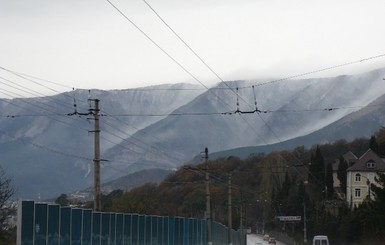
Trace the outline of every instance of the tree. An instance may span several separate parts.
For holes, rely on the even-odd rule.
[[[15,193],[15,190],[12,185],[12,179],[6,175],[6,174],[2,167],[0,165],[0,208],[1,206],[0,213],[0,244],[10,244],[11,242],[11,235],[8,230],[9,226],[7,222],[9,216],[15,213],[15,208],[12,206],[11,201],[12,198]]]
[[[346,171],[348,167],[348,163],[347,162],[343,157],[342,154],[339,159],[339,163],[337,173],[337,178],[338,178],[340,182],[340,186],[343,193],[346,194],[346,190],[347,180]]]
[[[65,194],[61,194],[55,201],[55,203],[60,205],[63,206],[67,206],[71,203],[70,202],[67,195]]]
[[[377,135],[376,139],[378,146],[378,154],[381,156],[385,156],[385,128],[381,128],[377,133],[376,135]]]
[[[373,135],[373,137],[372,135],[369,141],[369,148],[375,152],[377,154],[379,154],[379,146],[376,139],[376,136]]]
[[[313,153],[311,156],[311,164],[309,168],[311,175],[309,176],[309,180],[313,181],[313,183],[324,184],[325,174],[324,158],[323,157],[319,146],[317,145],[315,156]]]
[[[327,165],[326,174],[326,179],[325,179],[327,190],[327,196],[328,198],[332,198],[334,193],[333,174],[332,163],[331,165],[330,161]]]

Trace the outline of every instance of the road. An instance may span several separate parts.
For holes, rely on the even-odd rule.
[[[266,245],[270,244],[266,241],[264,241],[262,236],[258,236],[254,234],[248,234],[247,237],[247,245]],[[276,245],[286,245],[286,244],[279,241],[278,242],[277,240]]]

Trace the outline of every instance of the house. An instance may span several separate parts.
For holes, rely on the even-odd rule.
[[[370,149],[360,157],[354,161],[352,161],[352,165],[347,169],[347,179],[346,200],[349,206],[353,208],[358,206],[366,200],[373,200],[374,196],[370,190],[370,184],[379,185],[375,180],[379,173],[385,173],[385,160],[380,157],[373,151]]]

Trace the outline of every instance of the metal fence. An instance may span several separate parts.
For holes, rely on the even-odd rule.
[[[131,245],[200,245],[207,244],[206,231],[206,221],[203,219],[197,219],[181,217],[173,217],[131,214],[99,212],[94,212],[90,209],[86,209],[66,207],[53,204],[41,203],[36,203],[33,201],[20,201],[18,208],[17,241],[17,245]],[[212,225],[213,237],[213,244],[228,244],[227,238],[228,234],[228,228],[214,221]],[[242,234],[236,231],[232,231],[233,240],[232,244],[236,245],[240,244]]]

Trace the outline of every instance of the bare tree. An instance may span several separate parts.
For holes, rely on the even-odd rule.
[[[9,241],[4,239],[9,239],[9,234],[8,230],[9,226],[8,221],[7,223],[9,217],[15,212],[15,208],[11,205],[11,199],[15,193],[15,190],[12,185],[12,179],[6,175],[6,173],[2,167],[0,165],[0,244],[4,244],[1,242],[7,242]]]

